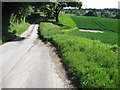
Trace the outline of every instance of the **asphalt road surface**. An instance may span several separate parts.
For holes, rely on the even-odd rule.
[[[20,37],[12,41],[7,43],[0,46],[0,50],[2,50],[2,54],[0,54],[0,69],[2,69],[2,71],[0,71],[0,75],[2,75],[2,80],[0,84],[0,87],[5,88],[65,88],[66,86],[65,82],[60,78],[57,72],[59,72],[58,70],[56,73],[56,67],[54,62],[53,61],[48,48],[38,37],[37,30],[39,26],[38,24],[32,24]]]

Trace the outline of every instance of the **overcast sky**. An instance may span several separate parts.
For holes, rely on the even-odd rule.
[[[118,3],[120,0],[80,0],[83,4],[82,8],[96,8],[96,9],[103,9],[103,8],[118,8]],[[119,4],[120,5],[120,4]],[[120,6],[119,7],[120,7]]]

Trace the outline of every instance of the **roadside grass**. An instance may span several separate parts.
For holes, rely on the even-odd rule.
[[[11,22],[10,26],[6,27],[5,28],[5,24],[3,24],[2,39],[2,44],[3,44],[12,40],[20,35],[28,28],[30,24],[26,22],[25,23],[24,21],[19,23],[15,22]]]
[[[98,30],[107,31],[118,32],[118,20],[116,19],[105,18],[97,17],[83,16],[71,16],[72,18],[76,23],[78,27],[78,28],[85,29]]]
[[[78,28],[75,27],[70,29],[55,25],[51,23],[45,23],[45,22],[40,24],[40,37],[47,42],[49,41],[50,42],[57,48],[58,53],[61,58],[62,61],[66,67],[67,72],[72,82],[76,87],[81,88],[117,88],[118,86],[118,53],[117,49],[115,50],[114,51],[113,45],[101,43],[99,40],[92,40],[78,35],[74,35],[71,31],[73,30],[74,31],[75,29],[77,34]],[[117,48],[119,47],[117,46],[116,46]]]
[[[15,32],[15,35],[18,36],[22,34],[30,25],[30,24],[26,22],[22,22],[20,23],[13,23],[10,25],[10,29],[9,32],[13,33],[11,32]]]
[[[0,46],[2,44],[2,40],[0,40]]]

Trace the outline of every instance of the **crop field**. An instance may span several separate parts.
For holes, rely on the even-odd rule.
[[[78,28],[87,29],[98,30],[107,31],[118,32],[118,20],[116,19],[103,18],[99,17],[92,17],[88,16],[90,17],[86,16],[72,16],[72,18],[76,23],[78,27]]]
[[[94,40],[98,40],[104,43],[113,45],[116,44],[117,46],[118,42],[118,34],[116,33],[110,32],[98,33],[88,32],[84,32],[77,30],[73,30],[69,32],[71,35],[79,36],[88,38]]]
[[[45,22],[40,24],[40,29],[41,35],[40,35],[46,42],[50,41],[57,49],[59,55],[64,64],[66,65],[68,74],[69,75],[71,80],[74,84],[76,87],[91,88],[114,88],[118,87],[118,51],[114,48],[118,48],[117,44],[116,46],[115,46],[108,44],[106,44],[99,41],[101,40],[94,40],[84,37],[78,34],[75,34],[80,32],[78,28],[77,27],[67,28],[63,26],[58,26],[51,23],[45,23]],[[73,32],[76,31],[75,33]],[[88,37],[88,34],[87,35]]]
[[[113,30],[117,30],[117,27],[117,26],[114,25],[117,25],[118,23],[116,19],[113,19],[115,20],[106,18],[93,17],[82,16],[78,16],[67,14],[65,14],[61,13],[60,16],[60,22],[64,25],[73,27],[77,27],[77,25],[76,25],[77,23],[75,24],[75,21],[70,18],[77,17],[77,19],[76,19],[78,23],[79,24],[78,28],[84,27],[84,29],[88,29],[92,28],[90,29],[95,29],[96,26],[96,30],[101,28],[95,25],[97,24],[95,24],[90,22],[91,19],[95,19],[94,18],[98,21],[99,20],[100,22],[100,19],[105,21],[105,20],[108,21],[103,23],[105,23],[110,25],[108,26],[112,26],[111,25],[109,24],[111,21],[111,24],[113,20],[113,24],[114,26],[111,27],[115,28],[114,27],[116,28],[116,29]],[[74,30],[70,31],[69,33],[73,34],[72,35],[84,37],[94,40],[98,40],[104,43],[110,44],[115,45],[113,44],[118,44],[118,33],[115,33],[115,31],[107,32],[111,30],[105,31],[103,32],[105,33],[100,33],[88,32],[84,32],[77,30],[72,31]],[[86,19],[89,18],[90,20]],[[107,22],[108,22],[110,22],[108,24]],[[70,24],[73,23],[74,23],[74,24]],[[96,19],[98,18],[98,20]]]

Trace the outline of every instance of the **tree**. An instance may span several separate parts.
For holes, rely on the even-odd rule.
[[[93,11],[90,11],[84,15],[88,16],[96,16],[96,15]]]
[[[80,9],[82,5],[82,2],[57,2],[55,6],[55,10],[54,15],[56,19],[56,22],[59,22],[59,15],[60,11],[64,8],[62,7],[70,7],[68,6],[73,7],[78,7]]]
[[[46,2],[48,3],[44,3],[43,6],[43,10],[44,12],[47,17],[47,18],[54,17],[56,18],[56,22],[59,22],[59,15],[60,11],[64,8],[62,7],[70,7],[68,6],[73,7],[78,7],[80,9],[82,5],[82,2]]]

